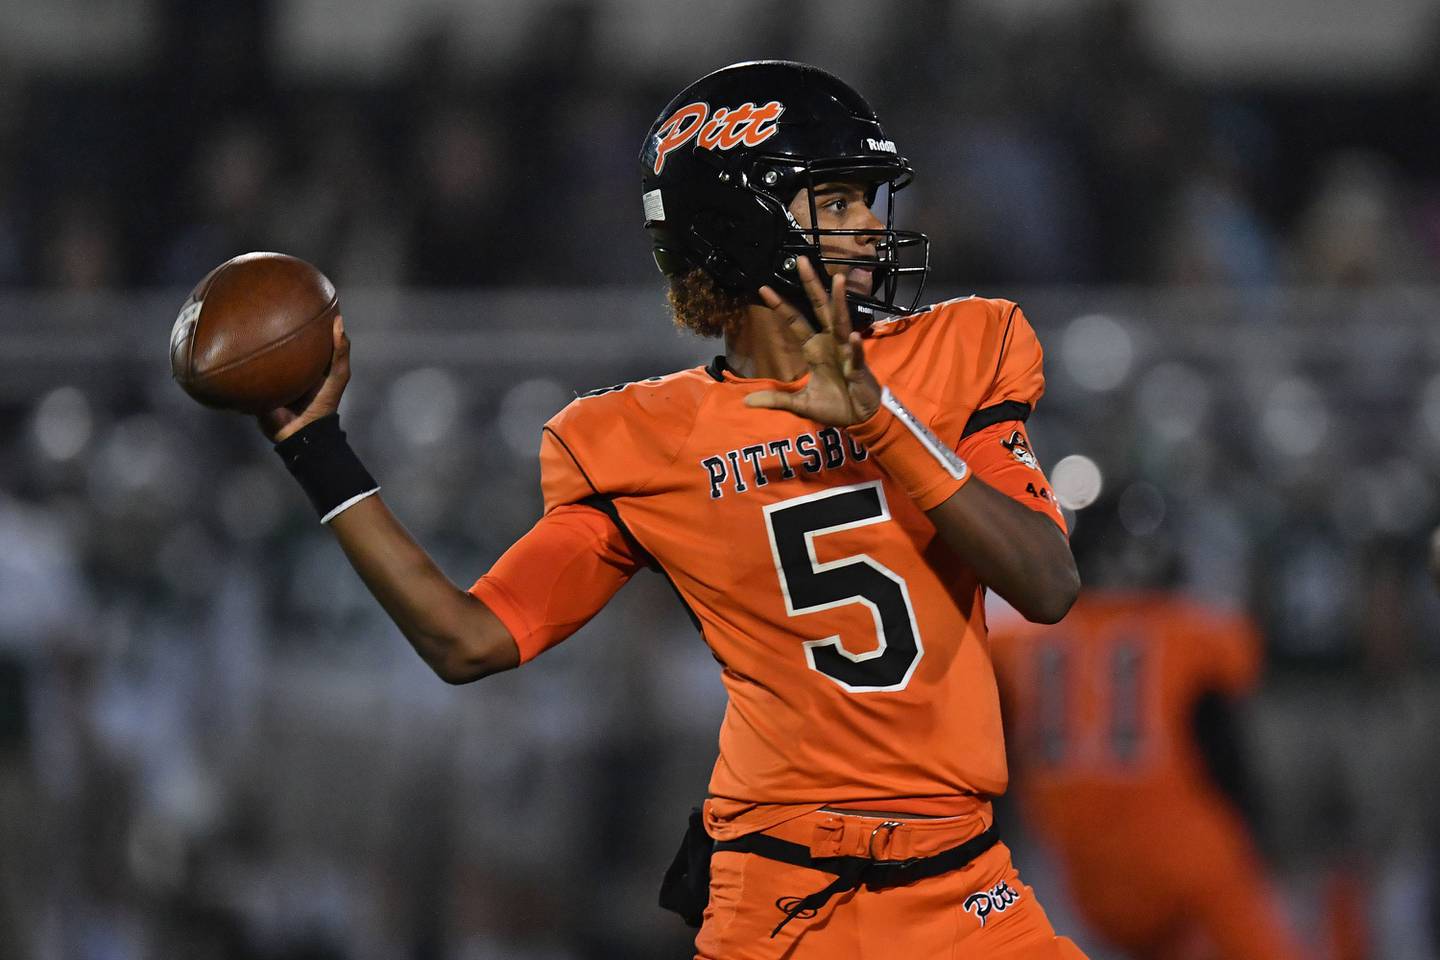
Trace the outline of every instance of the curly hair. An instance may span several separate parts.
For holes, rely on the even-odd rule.
[[[676,328],[707,338],[723,337],[738,328],[749,302],[745,297],[722,289],[709,275],[699,268],[693,268],[685,273],[671,278],[667,299]]]

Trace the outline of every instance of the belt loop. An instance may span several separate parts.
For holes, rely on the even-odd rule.
[[[876,839],[882,830],[886,832],[886,843],[893,838],[895,829],[901,826],[900,821],[887,820],[875,827],[870,836],[867,845],[867,856],[873,860],[885,859],[876,853],[875,845]]]
[[[815,856],[826,857],[841,855],[845,852],[844,848],[846,836],[849,826],[844,818],[828,814],[825,819],[814,827],[809,845]]]

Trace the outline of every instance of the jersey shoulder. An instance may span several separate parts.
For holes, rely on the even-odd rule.
[[[1025,421],[1044,392],[1043,355],[1037,336],[1018,304],[1005,299],[971,296],[940,302],[917,313],[876,323],[867,341],[867,358],[882,379],[908,396],[923,397],[931,406],[935,417],[958,420],[959,433],[965,432],[973,415],[985,409],[995,414],[984,421],[997,422],[996,418]],[[930,424],[943,436],[950,432],[933,417]]]
[[[1184,638],[1184,650],[1191,660],[1196,671],[1210,677],[1221,687],[1233,691],[1243,690],[1258,681],[1264,654],[1264,638],[1256,621],[1241,609],[1186,598],[1176,603],[1171,609],[1176,634]]]
[[[578,396],[544,425],[542,441],[542,483],[546,486],[547,508],[552,505],[551,487],[563,486],[587,494],[616,495],[637,493],[676,456],[691,431],[712,380],[701,367],[592,390]],[[561,480],[564,474],[570,475],[568,483]]]
[[[1184,664],[1187,672],[1220,673],[1243,679],[1253,671],[1262,653],[1262,641],[1257,625],[1244,611],[1175,592],[1146,590],[1129,591],[1101,588],[1083,592],[1063,622],[1078,643],[1110,642],[1116,634],[1134,634],[1144,637],[1147,643],[1164,647],[1177,664]]]
[[[984,297],[973,294],[934,303],[909,314],[876,321],[870,328],[870,336],[877,342],[896,338],[929,339],[941,337],[971,341],[983,340],[988,332],[1005,323],[1017,304],[1010,300]]]

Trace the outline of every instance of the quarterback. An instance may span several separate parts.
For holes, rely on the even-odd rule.
[[[642,567],[668,577],[719,664],[729,700],[708,795],[662,888],[661,902],[698,926],[698,958],[1081,957],[1055,932],[997,836],[990,801],[1008,782],[999,706],[983,612],[987,587],[1032,621],[1058,622],[1075,599],[1079,584],[1062,517],[1028,444],[1025,423],[1044,389],[1041,346],[1021,310],[1009,301],[969,298],[919,308],[929,240],[893,227],[894,197],[913,172],[864,99],[833,75],[801,63],[765,61],[732,65],[695,81],[662,110],[645,139],[640,156],[645,221],[678,325],[724,341],[724,353],[706,365],[578,397],[544,426],[542,445],[543,518],[467,591],[452,584],[391,515],[339,428],[336,412],[349,375],[349,344],[337,320],[332,372],[310,401],[262,417],[262,425],[369,588],[422,658],[447,682],[465,683],[528,662],[579,629]]]

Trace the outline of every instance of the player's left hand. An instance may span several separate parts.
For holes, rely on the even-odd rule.
[[[769,285],[759,288],[763,303],[778,315],[789,336],[799,345],[810,370],[810,378],[800,391],[760,390],[745,396],[747,406],[784,410],[829,426],[844,427],[869,419],[880,407],[881,387],[865,364],[861,334],[853,330],[845,294],[847,278],[843,272],[832,277],[828,293],[807,257],[798,258],[799,275],[822,328],[818,333],[798,308],[784,300]]]

